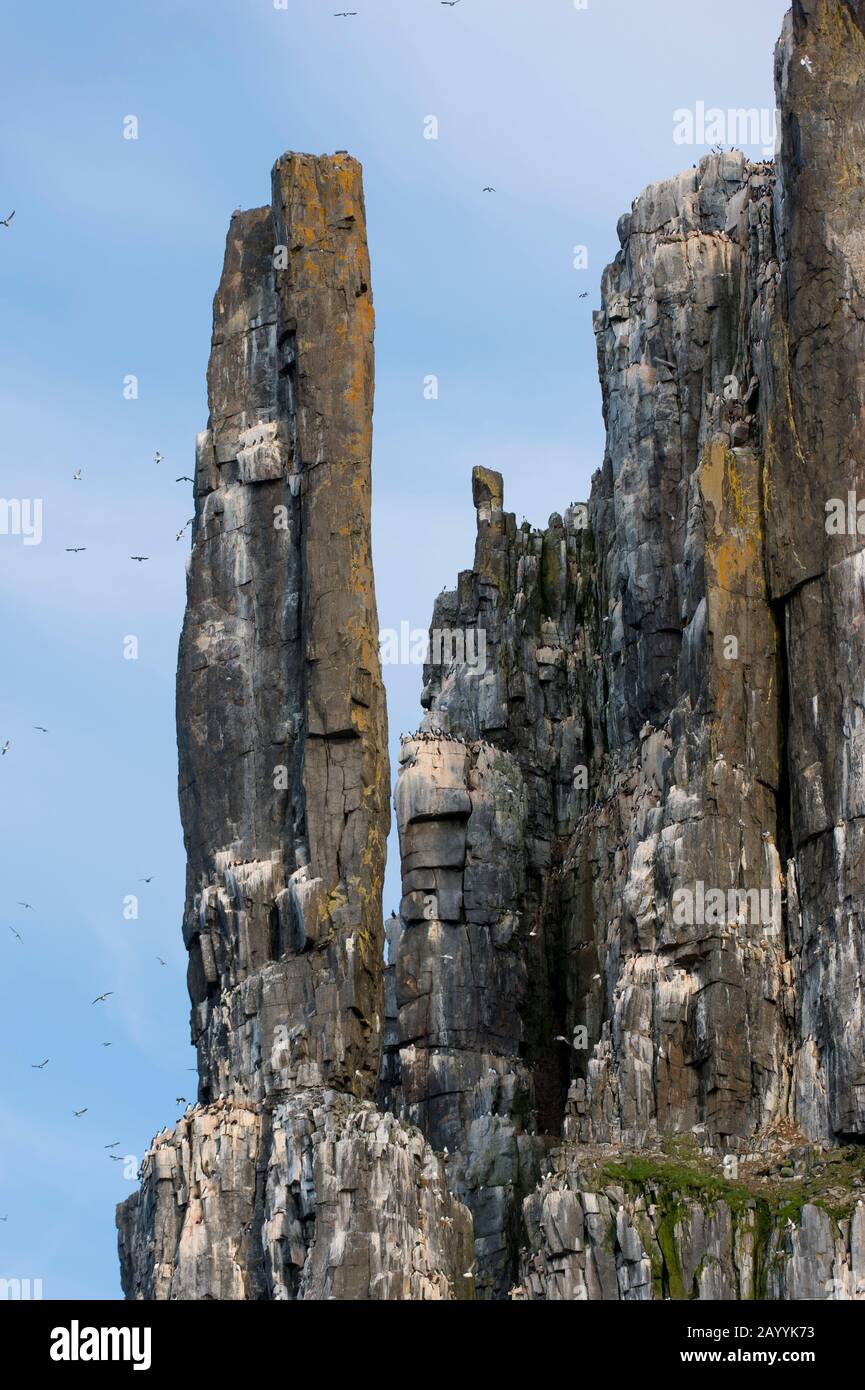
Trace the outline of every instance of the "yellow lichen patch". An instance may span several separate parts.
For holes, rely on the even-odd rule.
[[[713,759],[717,749],[740,750],[742,762],[759,726],[769,727],[776,683],[777,642],[774,619],[767,595],[763,553],[764,541],[761,507],[762,462],[759,454],[742,448],[734,453],[720,434],[707,445],[699,470],[699,483],[706,514],[705,556],[709,684],[714,713],[711,742]],[[774,758],[768,740],[753,755],[768,783],[774,775]]]
[[[825,45],[831,58],[831,73],[833,77],[858,82],[861,78],[862,66],[865,59],[865,37],[845,6],[835,3],[824,3],[819,7],[815,24],[812,16],[813,30],[819,45]]]

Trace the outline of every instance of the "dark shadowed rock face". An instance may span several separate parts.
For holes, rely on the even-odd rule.
[[[402,740],[395,797],[402,870],[401,912],[382,929],[381,892],[389,784],[369,534],[372,314],[359,167],[346,157],[285,156],[274,169],[273,206],[234,217],[214,313],[209,429],[199,438],[194,539],[178,680],[181,803],[188,858],[185,930],[201,1081],[198,1105],[152,1144],[138,1193],[118,1212],[124,1291],[133,1298],[865,1299],[865,1030],[863,926],[865,879],[865,232],[865,4],[860,0],[795,0],[775,58],[782,135],[777,163],[725,152],[644,191],[618,225],[620,250],[605,272],[595,326],[607,441],[590,496],[536,530],[506,512],[501,475],[476,468],[474,565],[435,604],[419,731]]]

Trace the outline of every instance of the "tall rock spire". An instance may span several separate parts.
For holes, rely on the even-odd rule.
[[[390,809],[386,722],[370,551],[370,470],[373,391],[373,315],[360,167],[346,156],[315,159],[291,154],[278,161],[273,172],[273,207],[234,215],[229,233],[224,268],[214,307],[214,338],[208,374],[210,422],[198,445],[195,524],[178,673],[180,796],[188,863],[185,935],[190,955],[189,980],[204,1102],[223,1092],[258,1098],[293,1086],[329,1084],[362,1096],[373,1094],[380,1045],[382,957],[381,889]]]
[[[360,166],[351,158],[287,154],[273,169],[273,205],[233,216],[214,311],[213,343],[208,372],[210,423],[198,440],[193,541],[177,683],[180,803],[188,859],[184,929],[200,1080],[198,1105],[156,1139],[142,1166],[142,1187],[118,1212],[124,1290],[136,1298],[451,1298],[470,1294],[471,1226],[469,1215],[448,1193],[443,1166],[421,1137],[374,1108],[384,1019],[382,889],[390,798],[386,719],[370,548],[370,486],[374,324]]]

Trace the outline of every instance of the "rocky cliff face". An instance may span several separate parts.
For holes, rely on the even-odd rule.
[[[619,224],[620,251],[605,272],[595,328],[608,444],[587,505],[572,503],[543,530],[515,526],[498,473],[475,469],[476,546],[473,566],[435,603],[418,734],[403,740],[395,794],[404,892],[384,968],[380,908],[387,774],[368,531],[371,316],[357,168],[348,159],[279,161],[272,207],[234,219],[215,316],[210,428],[199,444],[196,528],[180,666],[181,794],[190,866],[185,924],[203,1104],[147,1155],[142,1191],[120,1213],[125,1290],[139,1297],[496,1297],[566,1299],[865,1298],[865,1018],[863,1012],[865,559],[865,464],[865,243],[860,225],[865,103],[865,6],[861,0],[795,0],[776,53],[781,142],[776,162],[754,164],[732,151],[646,190]]]
[[[273,207],[234,216],[214,308],[214,338],[208,374],[210,421],[198,444],[195,523],[178,676],[180,795],[188,863],[185,939],[190,953],[189,980],[204,1102],[225,1091],[255,1099],[299,1085],[330,1085],[367,1096],[374,1086],[380,1040],[382,931],[379,898],[389,817],[385,711],[379,659],[369,532],[373,315],[359,168],[345,156],[323,161],[289,155],[273,171]]]
[[[442,1163],[419,1135],[373,1109],[384,1020],[381,896],[390,789],[369,526],[373,316],[360,169],[353,160],[289,155],[273,168],[273,205],[233,217],[214,312],[213,344],[208,374],[210,421],[198,442],[195,521],[178,674],[180,798],[188,860],[184,937],[188,947],[193,1039],[199,1051],[199,1103],[155,1141],[143,1164],[141,1190],[118,1212],[123,1283],[128,1298],[447,1298],[464,1296],[471,1257],[471,1219],[448,1192]]]
[[[777,167],[727,152],[646,191],[619,224],[620,253],[604,273],[596,330],[608,448],[587,507],[571,506],[541,531],[514,526],[498,474],[474,472],[478,538],[473,569],[435,603],[430,646],[451,633],[445,656],[426,667],[420,738],[403,744],[396,801],[403,867],[403,934],[394,971],[399,1033],[396,1102],[439,1145],[449,1135],[452,1183],[474,1212],[481,1288],[500,1296],[520,1245],[518,1296],[565,1297],[756,1297],[863,1296],[858,1226],[842,1229],[862,1185],[858,1166],[825,1209],[802,1199],[784,1144],[862,1141],[862,1021],[862,536],[827,536],[827,502],[862,487],[862,270],[857,219],[865,61],[862,6],[817,0],[795,5],[779,44],[776,70],[783,134]],[[599,1145],[607,1161],[642,1153],[641,1181],[585,1189],[585,1152]],[[672,1182],[663,1143],[682,1134],[697,1146],[680,1175],[690,1210],[657,1197]],[[709,1200],[719,1173],[708,1155],[728,1154],[755,1185]],[[466,1033],[466,999],[481,1001],[492,1026]],[[749,1257],[730,1253],[759,1215],[760,1239]],[[550,1172],[519,1210],[534,1162]],[[454,657],[453,632],[486,663]],[[758,1160],[778,1184],[768,1196],[755,1177]],[[605,1251],[609,1277],[592,1276],[595,1246]],[[652,1217],[637,1238],[627,1225],[644,1208]]]

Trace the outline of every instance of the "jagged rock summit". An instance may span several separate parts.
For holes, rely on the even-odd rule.
[[[734,150],[645,190],[619,224],[620,251],[605,272],[595,327],[608,443],[588,504],[570,506],[541,530],[515,525],[497,472],[474,470],[475,562],[435,603],[418,733],[402,740],[395,796],[404,897],[383,941],[380,897],[390,777],[368,538],[372,319],[359,170],[351,160],[288,156],[275,166],[273,206],[233,219],[214,321],[209,428],[199,443],[194,542],[178,682],[182,811],[190,866],[185,920],[200,1101],[145,1157],[141,1191],[119,1210],[125,1293],[131,1297],[640,1299],[865,1299],[865,1032],[863,920],[865,885],[865,473],[865,266],[861,221],[865,159],[865,2],[795,0],[775,54],[781,137],[777,161],[753,163]]]

